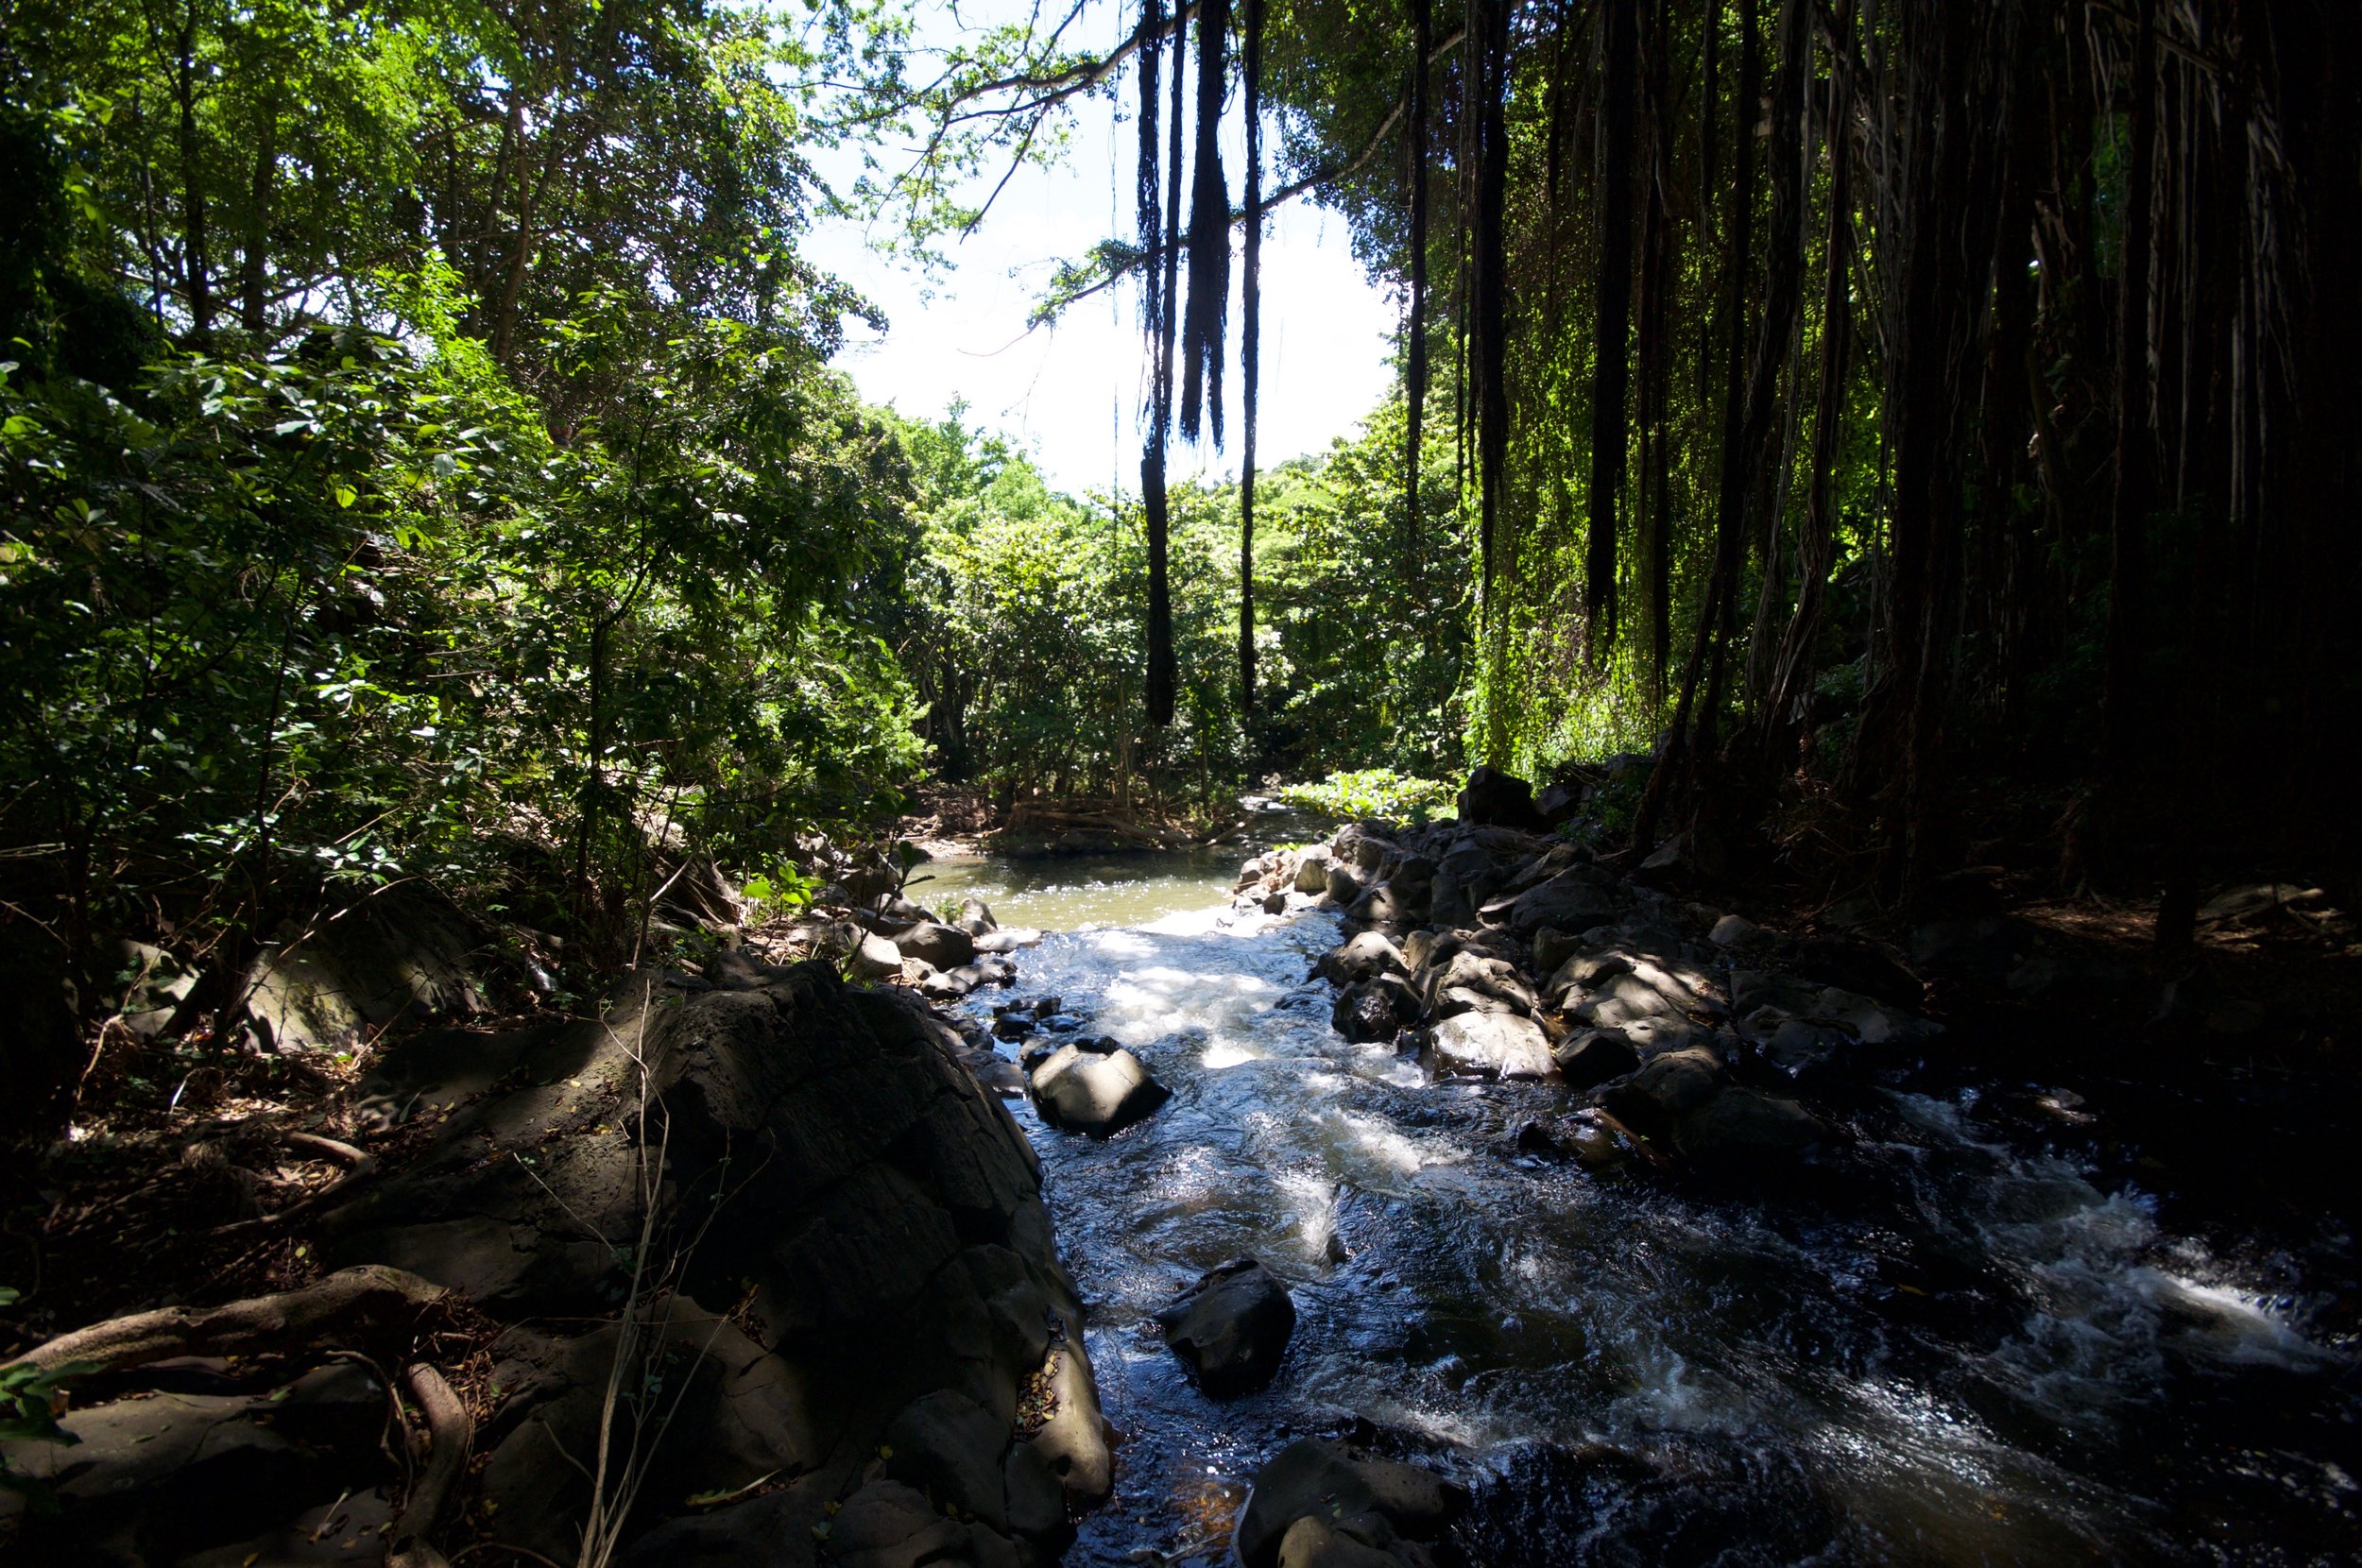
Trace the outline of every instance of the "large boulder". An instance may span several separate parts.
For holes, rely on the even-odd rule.
[[[1154,1113],[1170,1098],[1170,1092],[1155,1080],[1136,1055],[1121,1048],[1109,1053],[1087,1052],[1070,1044],[1059,1048],[1032,1069],[1029,1082],[1036,1105],[1053,1126],[1104,1138]]]
[[[1104,1493],[1109,1469],[1075,1294],[1057,1259],[1031,1147],[1012,1117],[962,1064],[967,1043],[907,994],[847,987],[823,963],[772,971],[762,982],[676,998],[635,983],[607,1018],[545,1033],[513,1058],[503,1089],[456,1106],[421,1156],[324,1221],[332,1262],[402,1260],[490,1310],[561,1322],[608,1315],[632,1288],[634,1255],[608,1239],[640,1234],[642,1192],[658,1192],[664,1254],[645,1261],[677,1278],[695,1335],[675,1359],[717,1390],[681,1451],[699,1455],[738,1419],[747,1428],[709,1473],[741,1486],[771,1470],[798,1478],[788,1490],[656,1531],[646,1561],[695,1560],[688,1538],[720,1541],[784,1509],[806,1531],[875,1454],[893,1421],[916,1401],[948,1390],[996,1423],[995,1475],[1012,1444],[1027,1440],[1078,1499]],[[608,1328],[569,1340],[510,1345],[502,1425],[548,1427],[536,1452],[579,1458],[596,1425],[587,1389],[604,1388]],[[503,1530],[521,1541],[547,1520],[565,1556],[573,1469],[554,1459],[518,1457]],[[1023,1440],[1018,1412],[1048,1382],[1051,1423]],[[727,1326],[688,1307],[690,1297],[743,1304]],[[706,1481],[665,1494],[670,1508],[689,1492],[729,1490]]]
[[[1295,1322],[1295,1309],[1285,1287],[1256,1259],[1238,1257],[1201,1276],[1177,1301],[1157,1315],[1168,1344],[1194,1372],[1201,1387],[1209,1394],[1225,1395],[1247,1391],[1269,1383],[1279,1366]]]
[[[1300,892],[1319,896],[1326,889],[1332,852],[1326,844],[1314,844],[1304,849],[1299,856],[1292,886]]]

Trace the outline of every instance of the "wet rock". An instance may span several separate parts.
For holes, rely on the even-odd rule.
[[[1061,1013],[1063,1009],[1063,998],[1053,995],[1036,998],[1032,1005],[1032,1013],[1036,1019],[1047,1019]]]
[[[1489,1074],[1510,1079],[1540,1079],[1553,1071],[1547,1034],[1532,1018],[1511,1013],[1469,1011],[1441,1019],[1429,1031],[1430,1046],[1439,1065],[1446,1070]]]
[[[1328,950],[1314,963],[1313,976],[1343,986],[1371,980],[1384,974],[1407,974],[1410,968],[1404,952],[1383,934],[1363,931],[1340,946]]]
[[[1338,1536],[1377,1556],[1375,1561],[1392,1565],[1411,1559],[1387,1550],[1404,1542],[1434,1539],[1467,1504],[1465,1489],[1416,1466],[1360,1457],[1339,1444],[1308,1439],[1291,1443],[1259,1471],[1233,1531],[1233,1548],[1242,1568],[1276,1568],[1299,1522],[1317,1521],[1323,1531],[1295,1538],[1298,1551],[1333,1550]],[[1361,1563],[1364,1559],[1341,1557],[1334,1561]]]
[[[1562,1077],[1574,1088],[1588,1088],[1636,1070],[1641,1065],[1641,1055],[1622,1030],[1592,1028],[1572,1034],[1553,1048],[1552,1058]]]
[[[874,933],[864,933],[852,950],[848,965],[850,974],[857,980],[881,980],[900,975],[903,955],[898,945],[884,936]]]
[[[968,963],[976,956],[975,938],[969,933],[955,927],[929,920],[916,923],[895,937],[895,945],[904,957],[915,957],[940,969],[950,969]]]
[[[1300,854],[1293,881],[1296,891],[1318,896],[1326,891],[1328,872],[1333,853],[1326,844],[1315,844],[1307,847]]]
[[[973,937],[984,935],[998,929],[998,923],[990,908],[983,900],[968,896],[963,900],[950,923]]]
[[[1007,927],[995,929],[974,937],[974,950],[981,955],[1005,955],[1024,947],[1038,946],[1042,939],[1041,931],[1034,928]]]
[[[1752,1170],[1800,1157],[1830,1138],[1828,1128],[1792,1100],[1772,1098],[1744,1087],[1729,1085],[1682,1119],[1675,1141],[1683,1152],[1701,1167]]]
[[[1802,1080],[1816,1076],[1839,1062],[1852,1042],[1839,1032],[1796,1018],[1783,1018],[1761,1039],[1760,1049],[1763,1059],[1790,1078]]]
[[[1473,770],[1458,799],[1458,819],[1464,823],[1539,830],[1548,826],[1533,801],[1532,783],[1483,764]]]
[[[1685,1118],[1717,1096],[1727,1082],[1727,1071],[1719,1056],[1708,1048],[1695,1048],[1667,1053],[1649,1061],[1629,1078],[1609,1086],[1599,1095],[1600,1104],[1621,1122],[1651,1138],[1669,1137]]]
[[[1350,985],[1340,993],[1331,1012],[1331,1026],[1347,1040],[1358,1043],[1392,1039],[1401,1025],[1412,1021],[1417,1014],[1416,1004],[1398,976]]]
[[[1315,1514],[1297,1520],[1283,1538],[1277,1559],[1277,1568],[1404,1568],[1403,1558],[1368,1544],[1342,1529],[1333,1529]]]
[[[1209,1394],[1228,1396],[1266,1385],[1277,1372],[1295,1323],[1295,1310],[1285,1287],[1256,1259],[1243,1257],[1228,1261],[1204,1275],[1157,1318],[1169,1346],[1193,1371],[1201,1387]]]
[[[1087,1053],[1071,1045],[1061,1048],[1033,1070],[1030,1081],[1036,1106],[1054,1127],[1104,1138],[1152,1114],[1170,1099],[1170,1092],[1151,1076],[1143,1063],[1126,1049],[1107,1054]]]
[[[1029,1014],[1010,1013],[996,1017],[992,1029],[993,1035],[998,1039],[1014,1042],[1025,1039],[1035,1031],[1036,1021]]]
[[[929,969],[917,979],[917,988],[921,995],[933,1001],[953,1001],[963,998],[972,991],[981,979],[976,973],[964,967],[950,971]]]

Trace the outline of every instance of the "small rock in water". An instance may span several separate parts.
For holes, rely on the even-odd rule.
[[[1211,1395],[1244,1392],[1268,1383],[1277,1371],[1295,1322],[1295,1310],[1285,1287],[1256,1259],[1241,1257],[1224,1264],[1201,1277],[1177,1302],[1157,1315],[1169,1346],[1195,1372],[1201,1387]]]
[[[1103,1138],[1155,1112],[1170,1097],[1170,1092],[1153,1079],[1138,1057],[1122,1049],[1106,1054],[1087,1053],[1070,1044],[1058,1049],[1033,1069],[1030,1082],[1036,1105],[1053,1126]]]
[[[1246,1505],[1239,1516],[1232,1541],[1238,1560],[1247,1568],[1280,1568],[1284,1564],[1335,1564],[1342,1568],[1429,1560],[1418,1547],[1396,1548],[1406,1537],[1412,1541],[1434,1540],[1468,1501],[1464,1488],[1417,1466],[1364,1457],[1340,1444],[1304,1438],[1289,1444],[1258,1473]]]
[[[1036,1018],[1045,1019],[1063,1012],[1062,998],[1056,996],[1045,996],[1033,1002],[1033,1013]]]
[[[1023,1039],[1034,1031],[1035,1024],[1030,1016],[1020,1014],[1005,1014],[997,1018],[993,1027],[993,1033],[999,1039],[1012,1041]]]

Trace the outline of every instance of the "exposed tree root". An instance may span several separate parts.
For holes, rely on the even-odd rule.
[[[442,1374],[433,1366],[422,1363],[408,1368],[403,1380],[424,1417],[430,1440],[430,1455],[394,1527],[385,1561],[387,1568],[445,1568],[448,1559],[428,1541],[466,1466],[474,1431],[473,1421]]]
[[[345,1270],[302,1288],[207,1308],[167,1307],[111,1320],[62,1335],[32,1350],[9,1365],[54,1368],[74,1362],[94,1363],[98,1369],[121,1369],[177,1355],[300,1348],[328,1336],[407,1324],[449,1294],[445,1289],[404,1270],[373,1265]]]

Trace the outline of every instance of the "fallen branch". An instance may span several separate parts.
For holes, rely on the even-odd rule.
[[[342,1270],[302,1288],[207,1308],[167,1307],[108,1321],[58,1337],[7,1365],[48,1368],[79,1362],[104,1369],[130,1368],[172,1356],[298,1348],[329,1336],[409,1325],[449,1292],[414,1274],[385,1266],[369,1265]]]
[[[473,1421],[437,1369],[422,1362],[408,1369],[403,1381],[418,1403],[428,1428],[431,1450],[426,1467],[416,1483],[395,1525],[385,1559],[386,1568],[446,1568],[447,1558],[428,1541],[467,1463],[473,1434]]]

